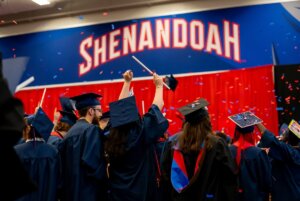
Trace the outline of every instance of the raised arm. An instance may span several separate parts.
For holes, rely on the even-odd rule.
[[[160,110],[162,109],[164,104],[163,97],[163,82],[162,78],[155,73],[153,75],[153,80],[156,87],[154,99],[152,104],[155,104]]]
[[[130,70],[128,70],[124,73],[123,74],[124,81],[123,86],[121,92],[119,96],[119,100],[125,98],[127,98],[129,95],[130,84],[132,80],[133,76],[133,72]]]
[[[256,125],[259,130],[261,133],[262,134],[266,131],[266,127],[261,123],[260,123]]]

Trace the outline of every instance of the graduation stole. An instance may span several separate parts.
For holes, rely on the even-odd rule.
[[[61,133],[57,131],[53,131],[52,133],[51,131],[51,136],[55,136],[61,138],[59,139],[64,139],[62,134]]]
[[[182,154],[180,149],[178,143],[174,146],[173,147],[173,159],[171,167],[171,182],[173,186],[174,189],[179,193],[180,193],[190,185],[188,184],[192,184],[196,177],[199,173],[203,163],[206,150],[205,145],[205,141],[201,144],[201,148],[197,157],[197,160],[195,165],[194,174],[190,181],[187,172],[185,165],[183,154]]]
[[[251,133],[247,133],[249,134],[240,135],[239,139],[234,143],[233,144],[237,149],[236,156],[236,158],[235,156],[237,166],[240,167],[241,155],[241,151],[253,146],[254,146],[253,142],[250,141],[253,141],[253,134]]]

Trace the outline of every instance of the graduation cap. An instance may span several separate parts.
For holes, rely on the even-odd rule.
[[[76,115],[72,112],[63,111],[59,111],[62,116],[60,119],[60,122],[63,122],[69,124],[71,126],[72,126],[76,123],[77,119]]]
[[[289,130],[289,129],[287,124],[285,123],[284,123],[280,126],[279,133],[280,136],[284,134],[285,133],[287,133],[285,132]]]
[[[97,99],[103,96],[100,95],[95,93],[86,93],[84,94],[72,97],[69,99],[75,100],[75,106],[77,110],[81,110],[81,109],[98,105],[101,105],[99,100]]]
[[[292,122],[290,122],[288,127],[290,131],[300,139],[300,126],[297,121],[293,120],[290,121]]]
[[[244,133],[248,133],[253,132],[254,128],[254,125],[258,124],[264,121],[261,120],[261,119],[254,115],[255,114],[249,111],[247,111],[242,113],[241,113],[230,116],[228,118],[234,122],[237,126],[236,128],[239,132]]]
[[[121,126],[138,120],[139,118],[139,116],[136,104],[135,96],[131,96],[126,98],[118,100],[119,101],[112,102],[109,104],[110,110],[110,118],[111,124],[113,128]]]
[[[7,80],[9,88],[12,94],[14,94],[17,88],[17,87],[20,83],[25,70],[28,62],[30,60],[26,57],[18,57],[16,58],[4,59],[3,62],[2,71],[3,73],[3,77]]]
[[[169,87],[172,91],[176,91],[175,90],[178,84],[178,80],[175,79],[172,73],[170,76],[166,76],[165,78],[165,82]]]
[[[60,103],[63,111],[72,112],[75,110],[73,101],[71,99],[64,97],[59,97]]]
[[[110,111],[106,111],[108,112],[104,112],[100,118],[100,120],[108,118],[110,118]]]
[[[35,128],[35,129],[43,138],[47,143],[47,141],[48,139],[54,126],[52,122],[48,117],[41,107],[39,107],[39,108],[36,113],[36,114],[26,117],[28,125],[30,125]]]
[[[197,100],[192,103],[186,105],[178,109],[181,114],[185,116],[185,120],[188,122],[193,124],[198,122],[203,118],[209,115],[206,107],[207,106],[209,105],[208,101],[202,98],[198,100]]]

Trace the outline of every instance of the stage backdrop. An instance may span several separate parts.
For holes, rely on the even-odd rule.
[[[162,112],[165,112],[170,124],[169,131],[171,135],[180,130],[182,123],[176,109],[201,97],[207,99],[211,104],[208,106],[214,130],[223,130],[232,136],[235,125],[228,118],[228,116],[248,110],[252,111],[258,116],[264,120],[264,124],[273,132],[277,133],[277,120],[276,101],[274,93],[274,86],[272,74],[272,66],[265,66],[260,67],[209,74],[177,77],[179,84],[175,92],[164,89],[164,94],[165,106]],[[89,85],[84,85],[69,87],[63,87],[47,88],[43,106],[49,117],[53,118],[53,112],[57,106],[57,110],[61,109],[59,103],[58,96],[63,96],[70,97],[83,92],[95,92],[103,95],[103,100],[102,102],[104,111],[108,111],[108,103],[117,100],[122,86],[123,82],[116,82],[112,83],[108,83]],[[153,100],[155,87],[152,80],[144,80],[142,81],[133,81],[132,85],[139,109],[141,114],[149,108]],[[25,90],[15,94],[24,101],[26,111],[32,113],[41,99],[44,89],[38,89],[34,90]],[[144,101],[144,110],[142,107]]]
[[[152,94],[152,81],[147,81],[148,74],[131,58],[132,54],[137,57],[151,69],[162,75],[172,74],[180,80],[178,91],[165,91],[165,101],[167,116],[171,121],[171,131],[179,130],[180,126],[174,113],[177,107],[202,96],[211,102],[211,113],[215,130],[230,126],[227,116],[240,111],[251,109],[257,113],[262,112],[262,117],[276,134],[277,131],[276,104],[274,97],[274,86],[271,68],[275,54],[278,64],[287,64],[300,63],[300,41],[299,2],[291,2],[282,4],[277,3],[273,4],[250,6],[174,15],[153,17],[145,19],[135,19],[103,24],[26,34],[8,37],[0,38],[0,49],[3,53],[4,59],[28,58],[28,62],[21,82],[34,75],[35,80],[26,90],[16,94],[25,102],[26,112],[30,113],[40,98],[42,89],[48,87],[47,96],[53,98],[45,103],[44,107],[49,107],[50,114],[57,105],[58,96],[63,95],[69,96],[88,91],[95,91],[102,90],[104,104],[116,99],[120,88],[118,80],[126,69],[132,69],[137,79],[145,81],[136,81],[134,87],[138,101],[144,100],[147,107],[151,104]],[[265,83],[269,89],[263,91]],[[198,75],[202,73],[212,73],[208,75]],[[17,68],[13,65],[8,68]],[[267,103],[266,107],[260,105]],[[256,66],[266,66],[261,68]]]

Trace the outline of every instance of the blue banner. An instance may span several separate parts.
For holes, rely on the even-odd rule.
[[[300,40],[299,1],[282,4],[274,4],[250,6],[174,15],[131,20],[72,28],[34,33],[0,38],[0,50],[3,54],[4,59],[12,59],[20,57],[29,58],[27,66],[21,81],[33,76],[35,80],[30,86],[76,83],[76,82],[109,80],[121,78],[121,74],[128,69],[133,69],[135,77],[150,76],[132,58],[132,54],[139,59],[149,68],[159,74],[173,74],[235,69],[271,64],[276,60],[277,64],[293,64],[300,63]]]

